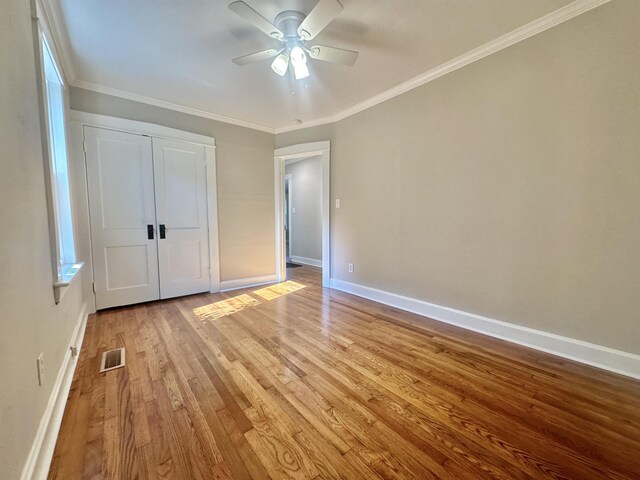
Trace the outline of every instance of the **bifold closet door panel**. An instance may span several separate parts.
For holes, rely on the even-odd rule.
[[[91,127],[84,127],[84,139],[85,143],[89,197],[91,234],[96,298],[97,309],[155,300],[159,298],[159,285],[156,234],[155,230],[156,222],[152,144],[151,137]]]
[[[158,225],[158,260],[160,280],[160,298],[168,298],[208,291],[210,287],[206,166],[206,155],[204,146],[178,141],[153,138],[153,148],[157,221]]]

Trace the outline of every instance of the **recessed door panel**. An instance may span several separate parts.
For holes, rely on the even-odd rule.
[[[148,181],[148,160],[143,153],[144,145],[107,138],[97,138],[97,149],[99,154],[100,180],[100,188],[102,204],[102,225],[104,229],[128,229],[137,227],[145,222],[148,206],[145,201],[145,195],[149,195],[148,186],[144,184]]]
[[[191,143],[153,138],[153,147],[157,221],[161,234],[158,239],[158,255],[161,299],[208,291],[210,286],[208,235],[206,165],[205,147]]]
[[[198,229],[200,225],[200,201],[202,194],[198,180],[198,175],[202,162],[200,152],[179,150],[166,147],[162,149],[164,182],[163,186],[166,200],[166,211],[164,220],[174,228],[188,229],[193,228]],[[202,150],[201,146],[196,149]]]
[[[147,246],[143,245],[123,246],[113,246],[105,248],[106,281],[107,291],[114,291],[114,290],[148,286],[150,282]]]
[[[194,280],[201,279],[206,272],[203,271],[203,264],[201,256],[202,246],[199,240],[187,241],[177,242],[166,242],[167,256],[167,272],[170,278],[174,281]]]
[[[96,296],[96,305],[98,309],[159,299],[159,286],[157,252],[157,245],[155,237],[155,204],[152,148],[151,139],[145,136],[91,127],[84,127],[90,210],[91,236]]]

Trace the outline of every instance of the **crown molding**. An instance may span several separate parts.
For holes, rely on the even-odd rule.
[[[59,51],[63,70],[72,86],[176,111],[273,134],[279,134],[337,122],[409,91],[497,52],[576,17],[611,1],[612,0],[577,0],[485,44],[469,51],[426,72],[359,103],[330,116],[310,120],[298,125],[279,127],[273,127],[241,120],[186,106],[78,79],[75,74],[68,54],[70,50],[69,45],[60,33],[64,31],[60,26],[60,20],[52,0],[37,0],[45,6],[45,11],[50,21],[50,27],[56,50]]]
[[[260,124],[245,121],[182,105],[162,100],[147,96],[105,86],[94,83],[81,80],[77,80],[71,83],[75,87],[90,90],[99,93],[110,95],[179,112],[210,119],[221,122],[274,134],[275,130],[271,127]]]
[[[274,132],[276,135],[278,134],[310,128],[317,126],[325,125],[334,123],[344,118],[346,118],[351,115],[346,115],[342,117],[341,114],[348,110],[344,110],[335,115],[324,117],[302,122],[304,123],[281,127],[274,128]]]
[[[575,0],[575,1],[483,45],[465,53],[428,71],[334,115],[287,127],[275,128],[275,133],[278,134],[336,122],[372,107],[409,91],[472,63],[567,21],[609,2],[610,0]]]

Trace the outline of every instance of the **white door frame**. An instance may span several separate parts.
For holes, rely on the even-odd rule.
[[[330,194],[330,140],[310,143],[299,144],[281,148],[275,150],[274,155],[275,216],[276,248],[276,271],[277,281],[281,282],[286,279],[286,249],[284,233],[284,186],[285,164],[286,160],[306,158],[313,156],[320,156],[322,165],[321,203],[322,231],[322,286],[329,289],[331,276],[330,267],[330,207],[331,203]]]
[[[88,194],[86,179],[86,168],[83,139],[83,126],[91,126],[154,137],[193,143],[205,147],[207,184],[207,194],[209,238],[210,272],[210,293],[220,292],[220,273],[219,250],[217,192],[215,138],[175,129],[155,124],[96,114],[71,110],[69,127],[70,139],[69,153],[72,164],[68,167],[73,170],[76,183],[73,187],[77,200],[73,205],[79,207],[75,213],[78,246],[78,258],[85,262],[85,269],[82,275],[84,297],[91,312],[95,312],[95,295],[93,289],[93,270],[91,244],[91,234],[89,221]]]
[[[292,216],[291,218],[292,210],[292,174],[284,174],[285,182],[288,181],[289,188],[288,191],[288,203],[287,201],[288,210],[287,214],[289,222],[288,227],[289,251],[289,260],[291,257],[291,251],[293,243],[292,240],[292,231],[291,226]],[[285,261],[286,259],[286,244],[285,246]],[[285,240],[286,243],[286,237]]]

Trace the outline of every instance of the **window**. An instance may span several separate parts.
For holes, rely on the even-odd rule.
[[[50,207],[52,228],[52,249],[55,253],[57,273],[56,286],[60,287],[68,285],[81,266],[76,264],[74,231],[67,160],[67,150],[63,83],[61,74],[45,36],[41,35],[42,66],[44,94],[44,105],[46,113],[46,128],[49,147],[49,167],[51,186]]]

